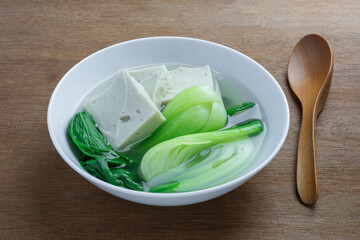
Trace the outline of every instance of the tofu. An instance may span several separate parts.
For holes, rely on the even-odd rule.
[[[170,70],[169,73],[172,78],[170,79],[168,91],[163,99],[162,104],[166,104],[177,94],[183,90],[189,87],[196,85],[205,85],[209,86],[214,90],[214,83],[211,71],[208,65],[207,66],[195,68],[179,67],[173,70]]]
[[[119,150],[123,149],[129,145],[147,137],[166,120],[165,119],[142,85],[135,80],[126,70],[123,70],[115,74],[110,81],[112,81],[111,85],[91,99],[85,106],[86,110],[93,115],[94,119],[103,135],[107,138],[110,144],[114,149]]]
[[[129,74],[136,79],[136,81],[140,83],[148,94],[157,107],[160,108],[169,88],[169,82],[171,81],[171,77],[168,71],[164,65],[161,66],[145,68],[133,71],[129,71]]]

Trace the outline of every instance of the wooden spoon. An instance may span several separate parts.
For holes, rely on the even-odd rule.
[[[290,57],[288,68],[288,78],[292,91],[296,94],[302,105],[302,120],[299,138],[297,161],[297,188],[300,199],[305,204],[312,205],[316,203],[318,195],[317,178],[317,166],[315,144],[315,122],[317,117],[324,107],[329,91],[331,83],[333,70],[333,57],[332,50],[328,42],[322,36],[314,34],[310,34],[302,38],[295,47]]]

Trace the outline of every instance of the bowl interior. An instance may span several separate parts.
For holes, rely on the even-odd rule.
[[[132,68],[140,66],[167,64],[200,66],[209,65],[213,70],[226,74],[226,81],[220,82],[221,91],[227,96],[235,96],[228,101],[234,102],[239,101],[253,101],[259,104],[262,114],[262,119],[267,127],[267,135],[263,146],[258,156],[246,171],[245,176],[253,175],[266,165],[274,157],[281,147],[286,137],[289,125],[289,111],[287,102],[284,94],[274,78],[260,65],[248,57],[236,51],[218,44],[197,39],[174,37],[156,37],[129,41],[108,47],[91,55],[80,62],[64,75],[54,91],[49,104],[48,115],[48,126],[51,138],[57,150],[67,163],[78,172],[89,180],[90,176],[80,168],[74,147],[67,133],[67,125],[84,94],[95,85],[112,74],[124,68]],[[239,92],[246,93],[239,96]],[[119,191],[125,190],[119,187]]]

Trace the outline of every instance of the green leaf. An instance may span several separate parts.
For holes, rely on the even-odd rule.
[[[241,105],[238,105],[231,107],[226,110],[227,114],[227,115],[232,116],[235,114],[242,112],[251,108],[255,106],[256,104],[252,102],[246,102]]]
[[[107,140],[101,133],[96,126],[96,124],[91,114],[85,111],[83,111],[76,114],[71,121],[68,128],[70,136],[79,149],[86,155],[93,158],[105,158],[109,160],[113,163],[119,165],[126,165],[131,163],[131,160],[124,156],[119,153],[112,148]]]
[[[106,159],[102,158],[98,158],[96,159],[92,159],[82,163],[84,169],[94,176],[102,180],[117,186],[124,186],[124,184],[122,180],[115,177],[110,170],[107,163]]]
[[[101,133],[96,126],[96,124],[91,114],[85,111],[76,114],[70,122],[68,129],[71,138],[84,155],[79,160],[80,165],[88,172],[92,175],[102,180],[117,186],[121,186],[136,190],[144,190],[141,183],[141,179],[136,175],[125,169],[125,167],[129,167],[134,163],[127,157],[122,155],[113,149],[105,137]]]
[[[125,184],[127,188],[135,190],[144,191],[144,189],[141,183],[142,181],[140,177],[139,179],[139,176],[125,169],[121,168],[114,168],[116,169],[111,169],[111,173],[117,178],[123,179]]]

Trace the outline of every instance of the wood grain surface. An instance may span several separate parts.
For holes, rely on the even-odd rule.
[[[289,1],[285,0],[267,1],[214,1],[28,1],[0,0],[0,226],[0,240],[15,239],[360,239],[360,24],[360,2],[356,0],[334,1]],[[241,187],[221,197],[207,202],[189,206],[164,208],[137,204],[114,197],[93,186],[69,167],[57,153],[49,138],[46,121],[47,106],[52,92],[61,77],[76,63],[93,52],[110,45],[130,39],[162,35],[174,35],[206,39],[237,49],[259,62],[275,77],[285,93],[290,106],[291,122],[288,138],[280,152],[267,167]],[[317,122],[316,135],[318,166],[319,199],[314,208],[303,206],[297,198],[295,188],[295,174],[297,143],[301,116],[299,106],[287,83],[287,62],[292,49],[300,38],[309,33],[317,33],[325,36],[332,46],[335,56],[334,72],[332,85],[327,103]]]

